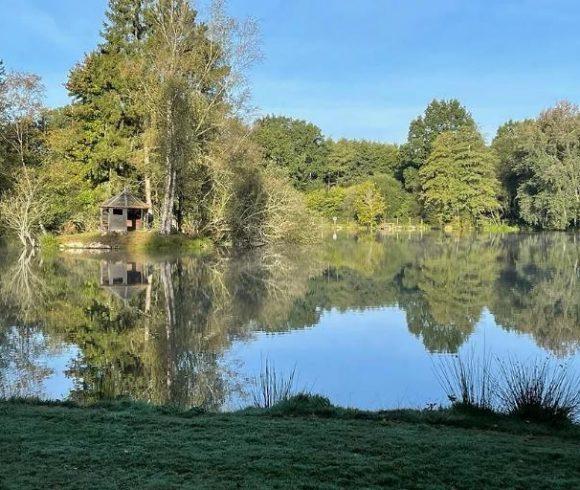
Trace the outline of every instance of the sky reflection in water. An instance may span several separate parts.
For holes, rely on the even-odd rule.
[[[267,358],[280,373],[288,373],[296,367],[297,387],[324,394],[337,404],[365,408],[419,407],[446,401],[433,370],[440,357],[459,353],[528,359],[549,356],[569,362],[578,370],[578,348],[580,340],[580,274],[578,236],[570,234],[547,234],[460,238],[434,234],[373,239],[341,237],[316,247],[256,251],[242,256],[180,257],[163,258],[64,254],[57,257],[22,256],[8,249],[0,260],[0,394],[89,401],[118,397],[217,409],[234,409],[250,403],[251,384]]]

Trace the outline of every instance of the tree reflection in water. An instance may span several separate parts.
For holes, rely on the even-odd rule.
[[[53,371],[41,360],[71,344],[78,346],[78,355],[69,362],[66,373],[75,383],[69,397],[81,403],[124,396],[158,403],[219,409],[232,394],[244,388],[233,367],[223,360],[233,340],[246,340],[259,331],[280,332],[316,326],[325,310],[364,311],[370,308],[398,307],[405,313],[409,332],[421,340],[428,351],[454,353],[468,340],[485,311],[489,311],[502,328],[531,334],[538,344],[561,356],[573,353],[579,347],[580,327],[579,249],[576,234],[541,234],[533,235],[456,237],[437,235],[330,240],[318,247],[283,250],[263,249],[239,256],[178,257],[162,260],[149,257],[125,257],[121,255],[61,255],[50,259],[35,255],[15,256],[7,253],[0,262],[1,285],[0,322],[0,395],[42,395],[43,382]]]

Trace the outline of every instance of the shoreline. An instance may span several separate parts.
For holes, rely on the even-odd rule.
[[[208,238],[194,238],[181,234],[175,234],[164,236],[152,231],[135,231],[127,234],[106,234],[99,232],[90,232],[68,235],[51,235],[40,248],[51,248],[63,250],[129,251],[140,252],[159,252],[176,251],[196,253],[203,253],[211,251],[214,245]]]

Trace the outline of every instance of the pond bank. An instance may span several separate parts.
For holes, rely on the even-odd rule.
[[[152,231],[135,231],[124,234],[105,234],[98,232],[91,232],[69,235],[60,235],[52,237],[47,241],[46,245],[61,249],[98,250],[124,250],[134,252],[203,252],[212,249],[212,244],[209,239],[199,238],[192,238],[182,234],[176,234],[164,236]]]
[[[248,410],[227,414],[209,414],[195,411],[185,412],[130,403],[119,403],[90,408],[78,408],[68,404],[0,402],[0,485],[4,488],[178,488],[336,487],[475,488],[576,488],[580,486],[580,432],[577,426],[561,428],[529,424],[500,416],[477,417],[450,410],[369,412],[324,407],[312,410]]]

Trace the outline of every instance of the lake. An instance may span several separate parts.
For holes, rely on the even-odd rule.
[[[552,358],[580,373],[580,235],[560,233],[476,236],[464,237],[418,234],[375,237],[330,236],[317,246],[257,250],[244,254],[215,254],[204,257],[179,256],[153,257],[115,253],[63,253],[51,258],[7,248],[0,252],[0,396],[24,396],[87,402],[124,396],[163,405],[201,406],[211,410],[232,410],[251,404],[256,380],[267,362],[284,378],[295,370],[295,387],[328,396],[334,404],[370,409],[425,406],[447,402],[437,378],[437,365],[454,355],[530,360]]]

